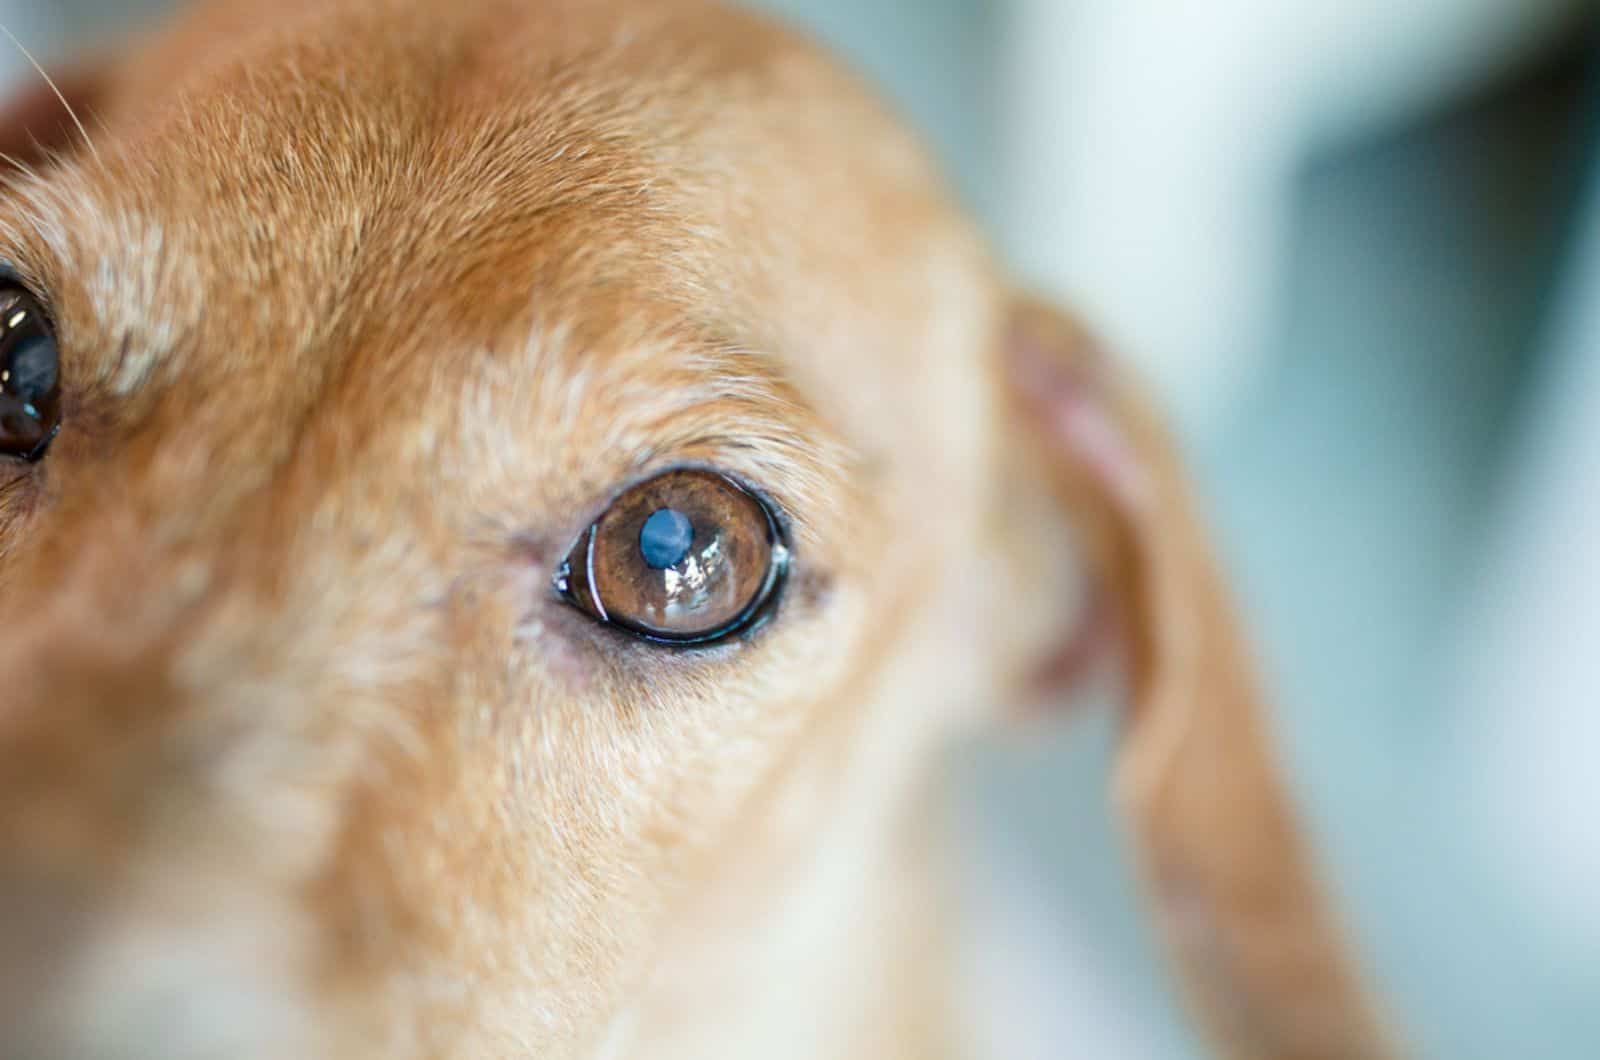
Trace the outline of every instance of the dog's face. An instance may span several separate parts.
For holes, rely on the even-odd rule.
[[[249,1020],[264,999],[349,1007],[382,1056],[474,1035],[550,1057],[589,1041],[643,971],[665,916],[782,771],[814,771],[795,829],[812,828],[861,725],[910,689],[887,670],[977,555],[989,289],[979,248],[944,206],[911,143],[808,51],[705,11],[601,13],[593,4],[512,19],[487,4],[441,18],[364,2],[283,17],[240,37],[214,12],[119,68],[94,147],[39,181],[19,180],[0,217],[14,347],[59,351],[59,434],[35,463],[6,463],[3,595],[12,618],[5,713],[7,826],[29,831],[18,872],[83,885],[64,908],[80,928],[58,972],[99,976],[66,1022],[91,1027],[112,1007],[190,995],[246,1011],[234,1034],[283,1056]],[[927,687],[905,740],[924,746],[940,712],[979,691],[964,675],[961,688]],[[868,151],[829,151],[840,122],[857,124]],[[827,101],[818,117],[794,110],[795,95]]]
[[[1015,317],[982,249],[910,139],[852,82],[804,46],[749,19],[693,3],[340,3],[215,5],[90,72],[91,143],[12,183],[0,204],[5,393],[0,398],[0,608],[6,616],[0,720],[0,896],[23,929],[0,936],[0,981],[24,1056],[593,1055],[658,967],[718,915],[748,926],[807,870],[824,835],[854,815],[893,819],[949,733],[1009,699],[1066,639],[1079,603],[1067,517],[1076,497],[1108,495],[1138,509],[1147,468],[1063,471],[1022,442],[1001,367]],[[1038,418],[1075,437],[1069,397]]]

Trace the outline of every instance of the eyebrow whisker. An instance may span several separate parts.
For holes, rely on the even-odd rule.
[[[81,137],[85,146],[97,162],[101,161],[97,148],[90,137],[84,124],[66,96],[56,82],[9,28],[0,22],[0,33],[3,33],[45,82],[65,110]]]

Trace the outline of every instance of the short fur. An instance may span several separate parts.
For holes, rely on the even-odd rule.
[[[1389,1055],[1322,910],[1271,761],[1267,723],[1170,446],[1103,356],[1061,315],[1016,296],[912,136],[852,77],[788,31],[697,0],[212,0],[168,29],[100,56],[63,80],[90,118],[93,153],[41,96],[20,101],[4,126],[8,148],[54,147],[0,199],[0,259],[50,303],[63,349],[66,427],[42,465],[0,465],[0,670],[8,676],[0,712],[0,1052],[21,1057],[862,1057],[939,1057],[952,1052],[935,789],[941,748],[977,726],[1062,691],[1091,597],[1109,601],[1134,696],[1120,781],[1162,920],[1192,972],[1197,1009],[1233,1055],[1257,1060],[1355,1060]],[[555,599],[549,575],[575,538],[626,483],[684,462],[722,467],[768,491],[791,522],[797,567],[776,617],[753,636],[705,651],[666,652],[601,628]]]

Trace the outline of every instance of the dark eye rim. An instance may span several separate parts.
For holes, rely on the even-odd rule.
[[[651,646],[675,649],[711,648],[751,634],[763,627],[775,613],[792,570],[793,554],[789,530],[781,508],[768,495],[722,469],[698,464],[681,464],[662,468],[618,490],[566,553],[551,580],[558,599],[600,627],[620,632]],[[750,603],[732,620],[704,634],[673,636],[650,630],[621,618],[596,615],[581,603],[573,586],[572,559],[580,554],[586,557],[592,552],[601,520],[619,500],[633,490],[682,471],[714,476],[728,487],[752,499],[765,520],[772,555],[764,581]]]

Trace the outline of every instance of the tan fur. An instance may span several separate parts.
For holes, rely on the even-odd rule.
[[[40,467],[1,466],[0,643],[0,901],[15,920],[56,926],[0,937],[0,981],[22,984],[0,1007],[6,1055],[141,1057],[929,1057],[951,1052],[935,791],[941,747],[1030,697],[1082,614],[1075,520],[1124,617],[1136,699],[1123,780],[1158,899],[1219,1035],[1243,1058],[1383,1056],[1317,898],[1272,769],[1265,723],[1167,443],[1097,379],[1080,392],[1131,462],[1108,472],[1057,430],[1012,354],[1075,358],[1082,343],[1017,302],[913,139],[857,82],[794,36],[700,0],[301,0],[272,6],[217,0],[83,72],[96,146],[16,177],[0,205],[0,257],[51,302],[63,350],[67,426]],[[767,490],[793,522],[796,570],[776,619],[751,638],[700,652],[664,652],[597,627],[552,596],[549,572],[612,495],[651,471],[683,462],[719,466]]]

